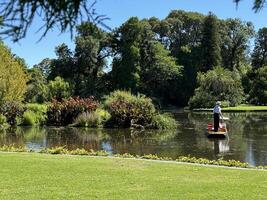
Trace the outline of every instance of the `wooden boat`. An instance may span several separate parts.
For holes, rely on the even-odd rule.
[[[210,137],[226,137],[226,136],[228,132],[226,126],[226,124],[224,123],[220,123],[220,124],[219,128],[217,132],[214,131],[214,128],[212,124],[208,124],[208,126],[206,130],[207,136]]]

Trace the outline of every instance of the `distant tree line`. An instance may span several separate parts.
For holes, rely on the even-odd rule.
[[[252,22],[245,22],[238,19],[231,19],[221,20],[211,13],[204,15],[194,12],[187,12],[180,10],[171,11],[165,19],[161,20],[154,17],[141,20],[133,16],[119,27],[110,32],[103,30],[93,23],[85,22],[77,26],[77,33],[75,39],[75,49],[71,50],[65,43],[56,48],[57,59],[45,59],[40,63],[28,70],[29,79],[27,82],[26,101],[35,102],[49,101],[52,97],[63,98],[70,96],[78,96],[83,97],[94,96],[101,98],[110,92],[118,89],[131,91],[133,93],[143,93],[150,97],[159,104],[173,104],[181,106],[200,107],[211,107],[215,101],[220,100],[226,105],[237,105],[241,103],[267,104],[267,88],[266,71],[267,61],[266,57],[267,51],[267,28],[262,28],[256,34]],[[254,48],[251,53],[251,41],[255,41]]]

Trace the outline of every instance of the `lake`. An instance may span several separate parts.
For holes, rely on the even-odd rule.
[[[233,159],[249,163],[256,166],[261,165],[267,165],[267,112],[226,113],[223,115],[230,118],[226,122],[229,133],[225,139],[208,139],[205,134],[206,124],[212,121],[212,113],[177,111],[175,115],[180,127],[176,130],[161,131],[157,130],[147,130],[143,131],[124,129],[96,129],[74,128],[38,127],[19,127],[0,132],[0,145],[9,145],[13,144],[19,146],[26,145],[29,149],[33,149],[37,151],[45,147],[49,147],[64,146],[69,149],[81,148],[108,151],[110,155],[118,153],[126,153],[142,155],[145,154],[156,154],[159,156],[165,156],[175,158],[179,156],[194,156],[198,158],[216,159],[220,158],[227,159]]]

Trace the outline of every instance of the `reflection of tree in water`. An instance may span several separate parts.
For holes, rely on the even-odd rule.
[[[19,127],[15,129],[9,129],[0,133],[0,145],[7,144],[15,144],[18,146],[26,145],[31,148],[36,148],[62,146],[71,149],[81,148],[99,150],[103,149],[113,153],[150,154],[156,154],[160,156],[166,156],[174,158],[182,155],[185,156],[189,155],[197,157],[202,157],[210,159],[216,159],[222,157],[225,159],[234,159],[242,161],[247,161],[253,164],[267,164],[266,160],[267,132],[267,115],[264,113],[223,113],[223,115],[231,119],[226,123],[229,131],[229,141],[225,140],[218,140],[216,141],[207,139],[205,132],[206,126],[208,122],[212,122],[212,113],[197,113],[185,112],[183,113],[176,113],[176,118],[179,124],[178,130],[161,131],[163,130],[145,130],[115,129],[62,128],[46,127]]]
[[[246,137],[247,141],[247,146],[248,144],[246,158],[247,162],[249,162],[255,165],[262,165],[267,164],[267,152],[266,148],[267,144],[267,114],[263,112],[254,112],[256,113],[251,113],[247,118],[246,122],[244,126],[244,136]]]

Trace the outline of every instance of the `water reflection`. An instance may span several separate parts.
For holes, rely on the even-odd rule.
[[[120,153],[143,154],[156,154],[160,156],[166,156],[174,158],[183,155],[188,155],[213,159],[223,158],[226,159],[235,159],[255,165],[267,165],[267,113],[229,113],[223,114],[231,120],[226,122],[229,132],[229,136],[225,139],[208,139],[205,134],[206,124],[212,121],[212,115],[209,113],[199,113],[181,112],[175,114],[177,121],[181,124],[177,130],[167,131],[146,130],[141,132],[127,129],[120,130],[100,129],[64,128],[58,128],[48,127],[44,128],[38,127],[19,127],[15,129],[11,129],[0,133],[0,145],[9,145],[14,144],[18,146],[25,145],[29,148],[36,150],[46,147],[64,146],[69,149],[81,148],[99,150],[105,150],[112,154]]]

